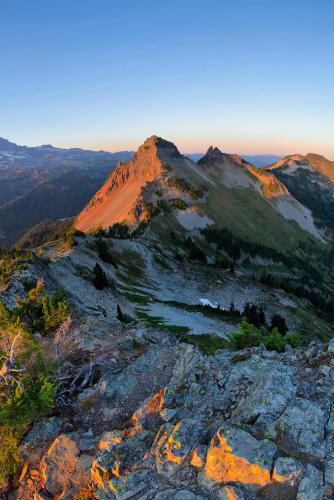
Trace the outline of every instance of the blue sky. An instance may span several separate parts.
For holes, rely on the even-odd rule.
[[[58,0],[54,2],[35,0],[2,0],[0,4],[0,47],[1,51],[0,80],[0,135],[21,144],[35,145],[50,143],[59,146],[77,146],[108,150],[135,149],[148,135],[157,134],[175,142],[182,151],[203,151],[211,144],[216,144],[227,152],[252,153],[267,153],[318,152],[334,158],[334,2],[330,0],[140,0],[114,1]]]

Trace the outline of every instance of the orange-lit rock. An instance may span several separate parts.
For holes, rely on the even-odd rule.
[[[191,461],[191,465],[192,465],[197,468],[200,468],[204,466],[204,462],[202,458],[198,455],[198,453],[197,449],[195,449],[192,454]]]
[[[219,483],[237,482],[244,484],[262,486],[269,484],[271,480],[270,475],[274,455],[276,451],[276,446],[267,440],[261,441],[256,440],[253,436],[240,429],[224,427],[218,430],[216,435],[211,441],[207,454],[204,472],[205,476],[214,482]]]
[[[177,423],[176,425],[166,424],[163,432],[153,448],[152,453],[156,458],[156,464],[158,473],[167,477],[174,472],[187,459],[191,460],[191,453],[196,442],[196,422],[189,420],[185,420]]]

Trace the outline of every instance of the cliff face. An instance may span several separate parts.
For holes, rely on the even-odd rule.
[[[140,195],[142,189],[150,182],[160,177],[164,173],[164,168],[161,157],[165,157],[169,154],[177,154],[172,144],[153,136],[145,141],[145,143],[140,147],[132,160],[128,162],[121,164],[112,172],[104,184],[77,218],[76,225],[77,229],[84,231],[99,227],[107,228],[116,222],[121,222],[124,220],[130,223],[135,223],[135,217],[133,212],[136,201]],[[164,150],[161,154],[159,150]]]

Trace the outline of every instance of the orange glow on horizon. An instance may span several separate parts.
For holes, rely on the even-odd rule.
[[[156,133],[162,137],[174,143],[183,154],[197,153],[201,153],[205,154],[210,145],[216,146],[224,152],[231,154],[248,155],[272,155],[285,156],[295,154],[301,154],[305,155],[311,153],[322,155],[329,159],[334,161],[334,147],[332,143],[322,143],[295,138],[245,136],[233,137],[222,136],[204,137],[178,137],[166,134],[160,134]],[[88,140],[75,145],[66,143],[58,144],[56,146],[65,148],[74,147],[78,147],[95,151],[101,150],[110,152],[129,151],[137,151],[138,147],[150,136],[155,134],[149,133],[140,138],[126,138],[111,140],[106,138],[99,140]]]

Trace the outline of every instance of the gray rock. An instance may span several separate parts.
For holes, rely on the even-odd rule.
[[[325,479],[325,483],[332,485],[334,485],[334,459],[330,459],[325,462],[325,473],[324,475]]]
[[[322,495],[323,477],[322,473],[312,465],[308,464],[305,477],[301,481],[299,486],[297,495],[296,500],[318,500],[322,499]]]
[[[328,412],[324,410],[316,403],[302,398],[296,398],[294,402],[290,404],[276,422],[275,426],[279,441],[286,450],[296,452],[315,459],[323,459],[325,455],[325,447],[324,436],[325,428],[328,416]]]
[[[277,416],[281,414],[286,407],[288,403],[296,394],[296,384],[293,379],[294,371],[291,367],[287,367],[282,364],[266,367],[258,373],[257,377],[250,389],[246,401],[241,401],[238,410],[240,421],[254,426],[265,433],[271,438],[275,437],[273,432],[270,428]]]
[[[331,338],[333,339],[329,339],[331,340],[329,341],[327,350],[329,354],[333,355],[334,353],[334,338]]]
[[[194,494],[194,493],[188,490],[183,490],[169,489],[164,491],[163,491],[154,496],[154,500],[206,500],[204,499],[206,498],[201,495]]]
[[[273,471],[272,476],[273,481],[284,482],[285,484],[293,487],[299,484],[302,478],[304,472],[304,468],[302,463],[290,457],[279,457],[275,462]]]
[[[51,417],[47,418],[44,418],[37,422],[23,439],[19,449],[19,454],[24,461],[32,465],[37,463],[50,444],[60,433],[67,421],[64,419],[57,417]]]

